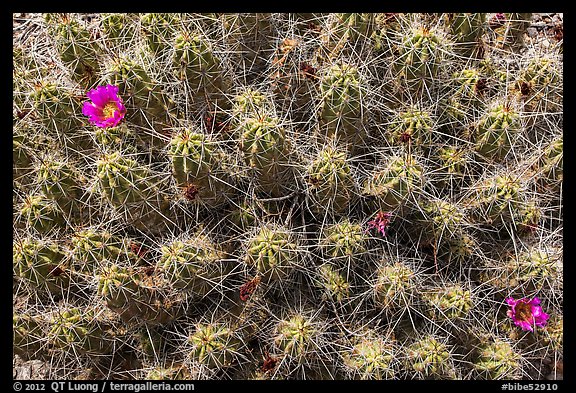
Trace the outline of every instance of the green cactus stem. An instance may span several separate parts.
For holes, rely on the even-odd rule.
[[[320,122],[319,122],[322,135],[349,143],[352,142],[356,143],[364,137],[364,132],[360,123],[361,115],[361,83],[357,68],[353,66],[345,64],[339,65],[332,65],[322,76],[320,83],[320,92],[322,101],[319,116]]]
[[[365,232],[360,224],[354,223],[345,218],[337,223],[326,226],[323,231],[323,234],[320,240],[320,247],[328,258],[339,260],[357,260],[366,250],[365,245],[366,237]]]
[[[33,286],[41,290],[45,290],[55,294],[61,294],[66,292],[70,285],[72,272],[68,269],[66,258],[64,250],[55,243],[50,241],[37,240],[32,238],[27,238],[22,240],[15,242],[13,246],[13,262],[14,274],[21,279]]]
[[[310,352],[315,350],[315,342],[320,332],[318,326],[309,318],[299,313],[297,313],[287,318],[280,320],[274,328],[273,338],[275,347],[285,355],[293,359],[301,359],[307,356]]]
[[[94,355],[107,353],[112,350],[113,342],[113,335],[108,331],[103,323],[99,321],[93,310],[76,308],[71,308],[64,310],[53,317],[52,326],[48,334],[48,338],[53,347],[77,353]]]
[[[448,346],[444,343],[432,336],[427,336],[415,342],[406,349],[407,361],[410,368],[422,378],[432,378],[436,379],[449,378],[454,372],[450,365],[452,357]]]
[[[492,108],[480,118],[475,130],[476,149],[484,158],[498,161],[502,161],[511,150],[517,136],[522,130],[519,113],[507,104],[498,104]]]
[[[337,303],[341,303],[350,297],[351,293],[350,289],[351,285],[344,275],[342,274],[330,264],[325,264],[320,267],[316,285],[321,291],[323,300],[329,301],[333,301]]]
[[[419,91],[434,84],[442,64],[446,45],[443,39],[436,30],[431,30],[425,27],[419,27],[412,29],[404,35],[398,48],[398,54],[394,61],[394,66],[398,76],[404,85],[411,91]]]
[[[176,26],[178,26],[179,18],[179,14],[167,13],[147,13],[140,17],[141,30],[147,42],[149,50],[156,56],[162,56],[168,49],[172,43],[176,33]]]
[[[415,272],[410,268],[400,262],[390,264],[386,264],[379,267],[376,272],[376,279],[373,285],[374,297],[375,303],[377,307],[392,310],[411,304],[414,298],[416,289],[416,281]]]
[[[43,193],[57,204],[61,210],[69,214],[74,215],[78,214],[81,210],[81,203],[84,193],[83,184],[84,178],[72,163],[57,159],[46,159],[41,164],[37,174],[37,179],[41,186]]]
[[[481,53],[482,37],[485,31],[486,25],[486,13],[456,13],[454,14],[449,14],[448,23],[455,40],[454,50],[462,56],[471,57],[481,57]]]
[[[78,271],[89,274],[93,273],[104,263],[112,262],[118,263],[137,258],[137,256],[130,251],[128,240],[122,238],[106,230],[100,230],[89,228],[75,232],[72,237],[72,245],[71,250],[74,262]]]
[[[45,14],[45,20],[48,26],[47,30],[54,40],[56,48],[64,64],[70,69],[72,77],[86,88],[90,87],[95,84],[100,70],[99,53],[101,50],[89,30],[78,21],[69,15],[65,14]]]
[[[404,157],[395,156],[390,158],[385,168],[375,170],[364,183],[363,191],[363,195],[374,198],[381,207],[381,210],[388,211],[400,206],[406,202],[411,194],[418,189],[422,182],[422,167],[412,156]]]
[[[248,266],[254,266],[264,281],[275,281],[286,278],[292,271],[298,262],[298,252],[296,244],[291,239],[290,233],[286,231],[263,227],[254,238],[249,241],[245,257],[245,261]]]
[[[367,380],[373,379],[377,380],[386,379],[392,379],[395,373],[394,364],[396,353],[395,343],[393,337],[389,338],[383,337],[374,330],[368,330],[366,333],[353,337],[350,348],[347,347],[345,351],[342,355],[344,363],[352,378],[356,379]]]
[[[520,368],[520,362],[521,358],[519,353],[514,350],[510,343],[498,339],[494,341],[487,343],[480,348],[477,358],[474,362],[474,368],[480,375],[486,379],[514,379],[518,378],[518,372]]]
[[[307,178],[309,186],[309,195],[312,201],[314,208],[319,211],[325,211],[328,207],[335,213],[339,213],[344,212],[349,205],[353,197],[355,186],[350,167],[347,161],[347,153],[328,147],[321,151],[311,164],[307,168]]]
[[[47,198],[42,194],[26,196],[20,209],[19,213],[21,218],[25,223],[26,227],[31,228],[40,233],[45,234],[49,232],[54,228],[57,228],[65,226],[65,222],[63,214],[55,202]]]
[[[207,93],[219,92],[227,89],[224,82],[219,59],[214,54],[206,40],[199,36],[184,32],[177,35],[174,42],[174,46],[173,65],[180,80],[187,81],[190,88],[194,93],[203,95]]]
[[[431,306],[430,312],[433,318],[437,320],[442,320],[453,321],[465,319],[468,315],[473,306],[473,303],[470,290],[464,288],[462,285],[454,284],[434,290],[426,294],[426,297],[432,307]]]
[[[221,266],[218,262],[221,256],[208,238],[203,236],[199,236],[186,241],[180,241],[178,240],[162,246],[160,250],[161,254],[158,264],[158,268],[162,271],[172,287],[179,289],[190,290],[201,295],[205,294],[212,288],[218,285],[218,282],[222,275]]]
[[[232,365],[236,359],[241,343],[232,330],[224,324],[220,323],[198,323],[195,328],[195,331],[189,336],[188,341],[192,346],[190,356],[195,360],[209,367],[216,368],[223,368]]]
[[[280,195],[285,188],[288,181],[287,177],[289,174],[288,159],[290,151],[290,143],[286,137],[284,129],[276,118],[266,116],[261,118],[247,118],[241,129],[242,133],[240,141],[240,148],[243,152],[245,161],[255,172],[260,188],[267,191],[274,196]]]
[[[13,313],[13,352],[26,360],[42,359],[47,355],[46,336],[47,324],[40,315],[25,313]]]
[[[431,113],[412,107],[397,114],[392,121],[388,131],[388,138],[390,143],[395,146],[404,146],[409,144],[414,149],[429,149],[435,138],[434,133],[434,126]]]

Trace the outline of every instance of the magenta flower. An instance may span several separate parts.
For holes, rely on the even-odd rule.
[[[367,224],[369,228],[366,230],[368,231],[372,229],[377,229],[383,236],[387,236],[385,231],[390,222],[391,214],[387,212],[378,212],[374,220],[369,221]]]
[[[122,121],[126,113],[126,109],[121,98],[118,95],[119,87],[112,85],[105,86],[99,86],[95,89],[91,90],[87,93],[87,97],[93,102],[85,102],[82,109],[84,115],[89,117],[89,121],[95,125],[102,128],[115,127]]]
[[[513,320],[515,324],[525,330],[533,331],[533,326],[541,327],[545,326],[549,317],[542,309],[539,298],[536,297],[530,300],[524,298],[517,300],[510,298],[506,299],[507,304],[512,308],[507,311],[507,315]]]

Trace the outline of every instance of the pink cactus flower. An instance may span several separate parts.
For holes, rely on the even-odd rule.
[[[512,308],[507,311],[507,315],[513,320],[515,324],[524,330],[533,331],[533,326],[544,327],[549,319],[549,315],[545,313],[540,305],[540,299],[536,297],[529,300],[526,297],[518,300],[511,298],[506,299],[507,304]]]
[[[84,115],[89,117],[89,121],[98,127],[105,128],[117,126],[122,120],[126,113],[126,109],[121,98],[118,95],[119,87],[112,85],[105,86],[99,86],[95,89],[91,90],[87,93],[87,97],[93,102],[85,102],[82,109]]]
[[[368,227],[367,231],[371,230],[372,229],[376,229],[384,236],[386,236],[386,229],[390,222],[391,214],[387,212],[378,212],[374,220],[372,220],[367,223]]]

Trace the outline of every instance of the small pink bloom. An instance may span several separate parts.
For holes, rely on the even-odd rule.
[[[95,89],[91,90],[87,93],[87,97],[93,102],[85,102],[83,106],[82,112],[84,115],[89,117],[89,121],[95,125],[102,128],[115,127],[122,121],[126,113],[126,109],[121,98],[118,95],[119,87],[112,85],[108,85],[106,86],[99,86]]]
[[[507,304],[512,308],[507,311],[507,315],[513,320],[515,324],[525,330],[533,331],[533,326],[541,327],[545,326],[549,317],[542,309],[539,298],[536,297],[529,300],[525,298],[517,300],[510,298],[506,299]]]
[[[383,236],[387,236],[385,231],[390,222],[391,214],[387,212],[379,212],[376,216],[374,220],[369,221],[367,224],[369,228],[366,230],[368,231],[372,229],[377,229]]]

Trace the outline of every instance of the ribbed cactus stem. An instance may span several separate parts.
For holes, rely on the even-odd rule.
[[[484,158],[502,161],[511,150],[516,137],[521,132],[521,125],[519,113],[506,104],[499,104],[492,108],[480,119],[476,128],[476,149]]]
[[[183,129],[171,138],[168,153],[172,163],[174,176],[181,187],[184,187],[190,183],[193,183],[200,187],[209,187],[211,170],[214,163],[214,159],[213,155],[214,145],[207,137],[190,129]]]
[[[507,264],[506,275],[508,283],[507,287],[513,288],[519,285],[526,287],[532,287],[538,290],[551,286],[558,277],[559,271],[558,261],[559,257],[552,252],[548,252],[535,248],[531,248],[526,251],[521,253],[515,258],[511,258]]]
[[[135,37],[136,31],[135,23],[136,15],[132,14],[118,13],[108,13],[106,14],[102,14],[102,18],[100,24],[102,30],[106,35],[109,40],[113,43],[116,48],[123,48],[129,45]]]
[[[300,359],[306,356],[313,348],[315,340],[320,332],[314,321],[302,314],[295,314],[288,318],[282,320],[275,326],[274,333],[274,344],[280,351],[291,358]]]
[[[317,285],[322,292],[323,300],[334,301],[339,303],[349,298],[351,293],[350,286],[351,286],[345,276],[329,264],[325,264],[320,267],[317,281]]]
[[[351,169],[347,161],[348,157],[346,152],[329,147],[321,151],[308,167],[307,172],[309,187],[309,194],[313,202],[315,209],[325,211],[327,205],[335,212],[333,213],[340,213],[345,211],[353,197],[355,185],[351,173]]]
[[[411,193],[416,191],[422,182],[422,168],[415,158],[410,156],[406,157],[391,157],[387,163],[385,168],[375,170],[364,183],[363,194],[373,198],[382,206],[382,210],[390,210],[404,204],[409,197]]]
[[[464,178],[466,174],[466,169],[468,161],[467,158],[467,150],[456,146],[444,146],[439,150],[437,155],[442,169],[443,175],[447,177],[446,183],[451,183],[451,180],[458,180]]]
[[[185,241],[175,241],[160,248],[161,254],[158,265],[173,288],[189,290],[202,295],[208,292],[211,287],[215,287],[218,283],[218,277],[222,274],[218,261],[220,256],[211,241],[207,238],[202,237],[198,237]]]
[[[485,379],[512,379],[518,377],[518,371],[520,367],[520,356],[509,343],[501,340],[497,340],[486,344],[480,348],[477,360],[474,363],[474,367]]]
[[[531,13],[505,13],[506,22],[499,32],[501,34],[498,38],[500,42],[499,43],[503,48],[517,51],[526,45],[524,37],[531,22],[533,14]]]
[[[352,377],[352,378],[365,380],[372,379],[378,380],[385,379],[390,379],[394,377],[395,371],[393,365],[396,355],[396,351],[393,338],[388,339],[381,336],[375,331],[370,330],[365,333],[354,337],[351,348],[346,348],[346,351],[342,354],[345,365]]]
[[[364,132],[361,126],[361,83],[357,68],[351,65],[345,64],[339,65],[337,64],[330,67],[321,78],[320,85],[320,92],[322,100],[322,104],[319,115],[320,123],[320,130],[322,134],[329,138],[335,138],[347,142],[352,142],[356,143],[364,137]]]
[[[232,330],[224,324],[212,323],[198,323],[194,332],[189,336],[188,341],[192,346],[192,350],[190,354],[193,359],[207,366],[217,368],[223,368],[232,364],[241,345],[241,343]]]
[[[117,236],[108,231],[102,230],[97,230],[89,228],[74,233],[72,237],[72,245],[71,249],[74,261],[77,266],[79,271],[90,274],[94,272],[101,264],[111,262],[117,263],[125,261],[129,259],[136,259],[137,256],[130,251],[128,241]]]
[[[319,59],[328,63],[333,61],[342,53],[349,53],[348,45],[353,46],[358,42],[363,42],[371,37],[375,28],[375,22],[376,14],[370,13],[336,13],[330,15],[330,19],[328,29],[323,41],[323,45],[319,50]]]
[[[474,120],[484,108],[484,100],[488,88],[487,84],[487,80],[481,71],[475,68],[465,68],[453,73],[451,82],[448,87],[446,103],[443,108],[455,132],[455,136],[464,135],[467,131],[464,129],[470,121]]]
[[[81,207],[80,201],[84,193],[82,182],[83,178],[74,165],[65,161],[48,159],[43,161],[39,168],[37,178],[43,192],[47,197],[55,201],[62,210],[70,214],[76,214],[80,211]]]
[[[130,270],[119,265],[111,263],[108,266],[104,266],[100,272],[98,279],[98,287],[97,292],[106,302],[109,307],[114,310],[121,310],[130,307],[139,296],[140,289],[139,284],[140,277]]]
[[[501,223],[512,223],[516,221],[522,212],[522,208],[525,204],[526,194],[525,186],[518,177],[512,174],[505,173],[490,178],[480,184],[478,188],[472,192],[470,207],[473,209],[473,216],[474,216],[490,225],[495,225]]]
[[[26,222],[28,227],[32,228],[40,233],[48,233],[54,228],[63,227],[65,223],[62,211],[58,207],[55,202],[47,198],[42,194],[38,194],[34,195],[28,195],[24,200],[19,212],[22,219]]]
[[[351,222],[346,218],[337,223],[328,225],[324,230],[320,243],[321,248],[325,253],[328,258],[334,258],[337,260],[345,259],[346,260],[354,260],[360,257],[366,251],[365,246],[366,236],[365,231],[360,224]]]
[[[563,178],[563,136],[560,136],[553,139],[545,148],[542,155],[535,166],[538,172],[539,179],[539,183],[548,188],[554,190],[558,190],[562,184]]]
[[[42,359],[47,353],[46,341],[45,340],[46,336],[47,324],[40,315],[25,313],[13,313],[13,351],[24,359]]]
[[[454,285],[449,285],[444,288],[432,291],[426,296],[432,307],[430,311],[433,317],[440,320],[446,320],[453,321],[466,318],[468,315],[473,305],[470,290],[466,289],[460,285],[456,284]]]
[[[77,128],[81,127],[80,118],[80,102],[69,90],[50,81],[46,80],[42,80],[35,85],[31,94],[31,98],[41,120],[52,135],[58,138],[70,139],[76,137]]]
[[[157,229],[166,222],[166,214],[169,214],[169,204],[166,198],[165,187],[158,175],[151,171],[149,167],[141,164],[129,157],[119,152],[113,152],[101,156],[97,163],[98,185],[102,194],[115,209],[126,214],[128,220],[138,227],[153,231]]]
[[[33,150],[28,145],[27,137],[23,134],[19,134],[13,133],[13,168],[12,172],[14,181],[21,183],[25,183],[30,181],[30,174],[33,173],[34,168],[33,161]]]
[[[68,15],[46,14],[45,19],[48,26],[48,31],[55,41],[55,45],[64,64],[71,70],[73,79],[79,82],[85,87],[89,87],[95,83],[100,69],[99,58],[100,49],[87,28],[81,25],[79,21]]]
[[[465,224],[465,217],[464,212],[460,210],[458,206],[448,201],[442,200],[434,200],[424,204],[423,209],[423,216],[420,221],[423,227],[423,233],[424,237],[435,243],[448,242],[452,239],[456,238],[460,235]]]
[[[451,368],[449,364],[451,357],[448,346],[434,337],[427,336],[411,345],[407,349],[407,361],[413,371],[422,377],[432,377],[439,378],[450,377]]]
[[[215,55],[205,39],[199,36],[185,32],[177,35],[174,42],[174,47],[173,64],[179,79],[188,82],[189,86],[193,93],[203,95],[207,93],[216,92],[226,90],[220,65],[220,61]]]
[[[140,22],[143,34],[146,39],[150,51],[157,56],[162,56],[167,51],[171,44],[176,33],[176,26],[178,25],[179,19],[178,14],[164,13],[148,13],[140,16]]]
[[[186,369],[183,365],[174,365],[170,367],[156,367],[152,369],[147,373],[146,378],[148,380],[156,381],[173,380],[183,380],[188,379],[189,376]]]
[[[242,124],[248,118],[254,118],[258,119],[264,117],[271,109],[271,105],[267,96],[263,93],[254,89],[248,89],[234,97],[234,102],[232,108],[233,120],[234,124],[238,125]]]
[[[393,310],[405,304],[409,305],[415,293],[416,287],[415,272],[410,268],[400,262],[392,264],[386,264],[378,268],[376,272],[376,279],[373,285],[374,297],[377,307]]]
[[[225,36],[225,41],[229,50],[234,56],[233,60],[235,64],[250,81],[257,76],[259,72],[266,64],[266,56],[271,50],[273,41],[270,39],[273,35],[274,29],[272,21],[272,14],[268,13],[223,13],[220,17]]]
[[[287,277],[294,269],[298,262],[298,253],[297,246],[291,238],[290,233],[286,231],[263,227],[256,236],[252,238],[248,244],[245,260],[248,266],[254,266],[259,274],[266,280],[276,281]]]
[[[486,26],[486,13],[457,13],[450,15],[449,24],[451,31],[455,38],[455,44],[454,49],[460,54],[464,56],[474,56],[480,54],[479,50],[481,43],[482,35],[484,34]]]
[[[288,174],[289,167],[287,166],[290,149],[290,143],[286,137],[284,129],[279,123],[277,118],[266,116],[259,118],[247,118],[241,129],[242,133],[240,141],[240,147],[244,155],[245,160],[255,173],[260,187],[273,195],[279,195],[285,186],[287,182],[285,178]]]
[[[54,242],[39,240],[29,238],[15,242],[13,246],[13,266],[15,276],[41,290],[46,290],[55,294],[60,294],[68,290],[71,279],[71,272],[67,266],[66,256],[61,248]]]
[[[419,91],[423,90],[425,86],[431,86],[438,73],[443,61],[445,43],[443,39],[436,30],[431,30],[426,27],[418,27],[410,30],[403,36],[395,62],[395,67],[397,74],[406,87],[412,91]]]
[[[111,63],[106,72],[110,84],[115,85],[119,87],[119,95],[123,98],[128,110],[129,118],[144,127],[149,127],[149,120],[156,119],[164,121],[169,111],[173,107],[173,102],[164,94],[160,83],[152,79],[148,72],[140,62],[132,58],[125,56],[120,56]],[[151,119],[142,118],[143,114]],[[141,109],[145,109],[145,114],[141,113]]]
[[[416,108],[408,108],[407,110],[399,113],[395,116],[389,128],[388,138],[391,144],[399,146],[404,146],[409,145],[414,147],[414,149],[426,149],[430,147],[434,137],[434,126],[431,114],[426,111],[420,110]]]
[[[52,345],[63,350],[70,350],[77,353],[96,354],[101,354],[109,352],[112,348],[112,336],[97,319],[97,317],[92,310],[87,310],[76,308],[71,308],[64,310],[53,318],[52,327],[48,333],[48,337]]]

